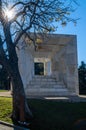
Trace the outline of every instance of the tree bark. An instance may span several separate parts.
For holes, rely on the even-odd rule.
[[[13,92],[13,111],[12,116],[14,120],[24,122],[28,122],[29,120],[29,123],[32,117],[32,114],[28,106],[27,101],[26,99],[23,85],[20,75],[18,68],[16,66],[15,68],[13,68],[12,78]],[[16,68],[16,70],[14,69]]]
[[[18,66],[18,60],[15,48],[13,45],[13,49],[12,56],[12,58],[10,54],[10,57],[9,61],[10,61],[11,74],[13,89],[13,116],[12,116],[14,120],[24,122],[30,122],[32,117],[32,114],[28,106],[25,94],[24,87],[20,74]]]

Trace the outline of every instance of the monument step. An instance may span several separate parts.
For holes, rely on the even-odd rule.
[[[57,81],[55,77],[49,76],[34,76],[33,79],[28,83],[31,85],[63,85],[61,82]]]
[[[54,88],[65,88],[65,86],[61,84],[30,84],[26,86],[28,87],[26,88],[49,88],[47,89]]]
[[[44,81],[56,81],[56,78],[52,76],[35,76],[31,79],[34,81],[41,81],[39,80]]]
[[[60,82],[52,81],[32,81],[34,80],[30,81],[30,83],[28,84],[33,85],[64,85]]]
[[[55,78],[51,76],[34,76],[33,78],[29,83],[28,85],[27,83],[27,89],[25,90],[29,90],[26,92],[29,92],[34,95],[34,94],[38,93],[42,94],[40,93],[47,93],[48,95],[48,92],[52,94],[53,92],[53,94],[59,92],[57,93],[62,92],[66,92],[67,90],[62,82],[57,81],[56,78]]]
[[[50,87],[50,89],[46,88],[45,89],[41,88],[37,89],[37,88],[34,89],[28,88],[26,92],[26,95],[29,96],[55,96],[68,95],[69,93],[69,91],[67,89],[63,88],[56,89],[54,88],[51,89]]]
[[[49,79],[50,78],[55,79],[55,77],[51,75],[52,76],[44,75],[36,75],[32,77],[34,78],[38,78],[36,79],[41,78],[45,78]]]

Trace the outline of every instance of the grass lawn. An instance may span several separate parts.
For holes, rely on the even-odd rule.
[[[8,92],[8,90],[0,90],[0,92]]]
[[[33,113],[34,117],[34,118],[31,125],[31,130],[71,130],[76,122],[79,120],[84,119],[86,119],[86,103],[78,103],[58,102],[54,101],[44,100],[38,99],[40,100],[34,99],[29,99],[28,103]],[[11,114],[12,108],[12,100],[13,99],[9,98],[0,97],[0,120],[6,121],[9,122],[13,123],[12,122],[10,118],[9,117],[10,112]]]
[[[12,98],[10,98],[0,97],[0,120],[7,122],[12,123],[12,120],[10,119],[10,115],[12,111]]]
[[[60,130],[69,130],[74,129],[73,127],[75,123],[79,120],[86,118],[86,103],[76,103],[60,102],[44,100],[30,100],[29,103],[31,107],[31,108],[33,111],[34,116],[34,120],[32,126],[32,130]]]

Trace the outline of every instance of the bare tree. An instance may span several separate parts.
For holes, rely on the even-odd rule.
[[[55,31],[58,26],[58,22],[59,22],[63,25],[66,25],[66,23],[71,22],[71,21],[75,23],[76,23],[76,20],[71,18],[69,14],[75,10],[76,1],[74,0],[0,0],[0,60],[2,64],[6,69],[8,71],[9,75],[11,78],[13,86],[13,110],[12,117],[17,121],[28,121],[29,123],[31,116],[32,118],[32,114],[27,104],[23,85],[19,71],[18,64],[18,59],[17,55],[16,50],[17,45],[21,37],[25,34],[31,39],[34,45],[35,45],[36,35],[38,33],[47,33]],[[33,32],[33,37],[31,37],[31,33],[29,32]]]

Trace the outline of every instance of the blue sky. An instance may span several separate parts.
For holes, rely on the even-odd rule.
[[[80,65],[81,61],[84,61],[86,64],[86,42],[85,44],[86,38],[86,22],[85,24],[86,20],[86,0],[78,0],[80,5],[79,4],[78,8],[74,13],[73,17],[77,18],[81,18],[77,21],[77,25],[75,27],[73,23],[67,23],[69,24],[65,27],[62,27],[60,25],[56,33],[61,34],[72,34],[77,35],[77,44],[78,58],[78,65]]]

